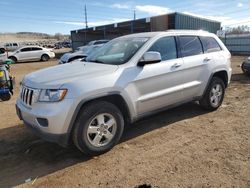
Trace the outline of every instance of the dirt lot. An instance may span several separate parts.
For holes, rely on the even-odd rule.
[[[18,95],[18,83],[15,90],[15,94],[11,101],[0,103],[0,187],[7,187],[14,186],[29,187],[34,186],[43,187],[133,187],[146,184],[156,187],[250,187],[250,79],[242,75],[238,66],[245,57],[232,57],[233,71],[232,82],[226,93],[224,103],[218,111],[210,113],[202,110],[195,104],[191,103],[156,115],[129,126],[124,134],[123,139],[113,150],[101,156],[94,158],[89,158],[83,155],[74,148],[65,149],[55,144],[49,143],[41,140],[28,131],[18,119],[15,113],[15,101]],[[57,61],[51,61],[46,63],[38,62],[13,65],[13,72],[19,82],[25,74],[44,67],[55,65]],[[31,177],[31,182],[24,182]]]

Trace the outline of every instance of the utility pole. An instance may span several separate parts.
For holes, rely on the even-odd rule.
[[[136,10],[134,10],[134,17],[132,21],[131,22],[131,33],[135,32],[134,31],[134,25],[136,18]]]
[[[86,43],[87,39],[87,36],[86,35],[88,27],[87,14],[87,10],[86,3],[84,7],[85,15],[85,31],[84,35],[85,33],[84,40],[85,45],[87,42]]]
[[[85,13],[85,29],[89,28],[88,27],[87,13],[87,8],[85,3],[85,9],[84,7]]]

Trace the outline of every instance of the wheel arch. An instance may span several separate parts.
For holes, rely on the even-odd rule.
[[[12,56],[8,56],[9,59],[14,58],[15,58],[17,62],[18,60],[18,58],[14,55],[10,55]]]
[[[213,73],[212,77],[217,77],[223,80],[224,83],[226,88],[227,88],[228,84],[228,74],[226,70],[221,70],[219,71],[218,71],[214,73]]]
[[[226,70],[219,70],[214,72],[210,75],[210,76],[204,91],[202,96],[204,96],[206,92],[206,90],[207,90],[212,79],[212,78],[217,77],[222,79],[225,85],[225,88],[227,88],[228,84],[228,74]]]
[[[122,95],[118,92],[115,92],[110,94],[96,97],[95,98],[83,99],[77,106],[75,110],[71,119],[67,133],[67,142],[69,143],[71,139],[72,135],[72,131],[74,130],[74,126],[78,116],[81,110],[88,104],[95,101],[106,101],[111,103],[115,105],[120,110],[124,117],[125,123],[131,123],[132,121],[132,116],[130,112],[130,110],[126,101]]]

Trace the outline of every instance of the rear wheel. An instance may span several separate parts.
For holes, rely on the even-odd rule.
[[[113,148],[119,141],[122,135],[124,128],[124,120],[121,112],[116,106],[111,103],[104,101],[100,101],[96,102],[92,102],[87,105],[81,110],[79,115],[76,121],[75,126],[73,132],[73,141],[79,150],[86,154],[91,156],[103,154]]]
[[[7,57],[10,59],[15,63],[17,62],[17,58],[13,56],[9,56],[11,57]]]
[[[45,54],[41,56],[41,60],[43,61],[47,61],[51,58],[46,54]]]
[[[217,77],[213,77],[204,95],[200,101],[199,102],[201,106],[202,107],[207,110],[215,110],[218,108],[219,108],[223,101],[225,92],[225,85],[222,79]]]

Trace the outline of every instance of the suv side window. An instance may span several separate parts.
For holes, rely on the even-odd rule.
[[[175,59],[177,58],[177,54],[175,38],[173,37],[165,37],[158,39],[150,48],[148,51],[155,51],[160,53],[162,58],[162,61],[168,60]]]
[[[27,52],[31,51],[31,48],[24,48],[19,51],[23,52]]]
[[[221,51],[221,48],[215,39],[211,37],[200,37],[200,39],[202,43],[204,51],[204,53],[208,53],[212,52]]]
[[[196,36],[180,36],[179,38],[180,42],[182,57],[192,56],[195,55],[203,54],[203,51],[201,43],[198,37]]]

